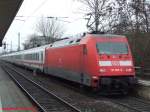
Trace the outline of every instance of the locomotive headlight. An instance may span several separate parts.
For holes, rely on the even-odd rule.
[[[102,73],[106,72],[106,69],[102,68],[98,71],[100,71]]]
[[[132,72],[133,71],[132,68],[128,68],[127,67],[126,72]]]
[[[96,76],[92,76],[92,79],[98,79],[98,77]]]

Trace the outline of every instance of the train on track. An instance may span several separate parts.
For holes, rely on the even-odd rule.
[[[39,47],[21,51],[7,54],[0,56],[1,59],[18,65],[23,66],[49,74],[58,77],[71,81],[76,82],[82,85],[98,90],[104,90],[122,92],[127,92],[134,87],[135,83],[136,83],[135,72],[131,51],[126,37],[121,35],[103,34],[89,34],[87,33],[81,36],[77,36],[76,38],[69,38],[62,40],[57,41],[51,44]]]

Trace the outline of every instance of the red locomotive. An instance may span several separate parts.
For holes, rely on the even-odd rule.
[[[136,83],[134,66],[131,51],[127,40],[125,36],[118,35],[102,34],[87,34],[80,37],[61,40],[57,41],[52,44],[46,46],[18,52],[19,53],[11,53],[0,57],[3,59],[9,61],[13,63],[20,64],[29,67],[33,69],[37,69],[42,71],[45,73],[68,80],[79,83],[86,86],[91,87],[98,90],[104,88],[108,90],[123,91],[127,92],[130,88],[134,87],[135,82]]]

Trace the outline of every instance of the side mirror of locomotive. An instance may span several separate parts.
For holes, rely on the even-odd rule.
[[[83,54],[86,55],[87,55],[87,48],[86,44],[83,44]]]

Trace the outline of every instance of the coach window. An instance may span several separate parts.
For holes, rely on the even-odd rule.
[[[34,56],[34,60],[36,60],[36,56],[37,57],[35,52]]]
[[[39,59],[38,58],[38,56],[36,52],[35,54],[35,60]]]
[[[34,56],[34,60],[37,60],[37,53],[35,53]]]
[[[34,54],[31,54],[31,60],[35,59],[34,58]]]
[[[33,60],[35,60],[36,56],[35,52],[33,55]]]
[[[39,60],[38,53],[37,54],[36,52],[37,56],[36,60]]]
[[[30,58],[28,53],[27,56],[27,60],[31,59]]]
[[[36,60],[36,53],[34,53],[34,60]]]
[[[36,60],[36,52],[34,55],[34,60]]]
[[[26,53],[24,56],[24,59],[26,59]]]
[[[39,53],[37,53],[37,60],[39,60]]]
[[[36,52],[36,59],[34,60],[38,60],[38,54]]]
[[[35,60],[37,60],[37,53],[35,53]]]
[[[27,56],[27,60],[31,59],[30,58],[28,53]]]
[[[43,52],[41,52],[41,61],[43,61]]]
[[[26,53],[24,56],[24,59],[26,59]]]
[[[36,60],[38,60],[38,54],[36,52]]]
[[[35,53],[35,60],[37,60],[37,53]]]
[[[27,59],[30,60],[30,54],[27,54]]]
[[[27,59],[30,60],[30,54],[27,54]]]
[[[34,54],[31,54],[31,60],[34,60]]]
[[[33,60],[35,60],[36,54],[34,52],[33,56]]]

